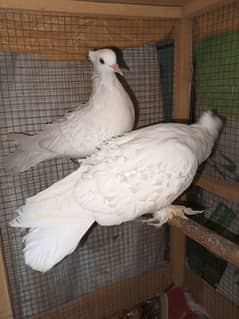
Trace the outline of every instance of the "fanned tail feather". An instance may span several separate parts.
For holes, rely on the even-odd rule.
[[[20,133],[10,133],[8,136],[8,142],[13,145],[19,145],[27,142],[31,137],[32,136]]]
[[[28,228],[29,230],[24,239],[25,247],[24,249],[25,263],[35,270],[45,272],[49,270],[65,257],[73,252],[81,239],[95,221],[95,219],[84,209],[80,206],[72,190],[74,184],[79,173],[75,172],[47,189],[32,197],[27,199],[25,204],[17,210],[17,216],[10,222],[10,226],[20,228]]]
[[[24,238],[25,247],[24,250],[25,263],[33,269],[41,272],[45,272],[51,269],[55,265],[59,262],[65,257],[73,252],[76,248],[79,242],[84,235],[90,227],[94,222],[94,218],[87,216],[81,220],[81,224],[71,224],[31,228]],[[12,222],[10,226],[24,227],[25,225],[21,225],[21,220],[19,219]]]
[[[55,155],[47,151],[40,149],[38,145],[34,144],[37,142],[33,138],[35,137],[28,135],[19,133],[13,133],[8,135],[8,143],[19,146],[16,151],[8,156],[5,160],[4,164],[5,168],[9,170],[9,172],[13,174],[25,171],[43,161],[49,159],[53,158]]]
[[[7,168],[12,174],[25,171],[45,160],[50,159],[48,154],[41,152],[30,152],[19,149],[9,156],[8,157],[5,161],[5,168]]]

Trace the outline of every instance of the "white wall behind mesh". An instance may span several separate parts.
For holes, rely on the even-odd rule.
[[[115,227],[96,227],[91,231],[86,239],[74,253],[45,275],[33,271],[24,265],[22,250],[22,234],[6,225],[15,213],[16,208],[22,204],[26,198],[42,190],[71,172],[74,168],[73,162],[64,160],[53,160],[41,164],[37,167],[17,176],[7,175],[1,164],[1,207],[0,225],[9,278],[15,318],[20,318],[40,312],[73,299],[92,290],[153,268],[165,261],[166,237],[165,227],[160,231],[150,229],[146,226],[130,223]],[[1,163],[9,152],[15,149],[7,143],[7,134],[11,132],[21,132],[34,133],[43,128],[45,124],[63,116],[64,112],[75,109],[79,104],[88,100],[91,86],[91,65],[87,62],[65,61],[50,61],[28,55],[3,52],[0,54],[1,84],[0,96],[1,110]],[[149,45],[144,47],[123,49],[123,55],[126,63],[131,71],[125,71],[125,76],[138,101],[140,113],[139,126],[151,124],[163,119],[163,110],[160,83],[160,71],[158,54],[155,45]]]

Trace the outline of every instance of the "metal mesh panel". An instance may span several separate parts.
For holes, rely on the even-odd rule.
[[[208,251],[208,250],[192,240],[188,240],[187,258],[190,266],[196,272],[222,295],[234,305],[239,306],[239,301],[238,268]],[[205,210],[203,214],[195,216],[194,219],[199,223],[226,238],[238,244],[239,244],[239,204],[228,201],[212,193],[206,191],[198,187],[194,187],[189,194],[190,206]],[[215,305],[212,307],[219,307],[215,299]]]
[[[163,107],[164,115],[163,117],[165,121],[172,121],[173,97],[174,72],[174,42],[172,41],[159,41],[157,44],[159,54],[160,64],[160,68],[161,86],[163,101]]]
[[[200,209],[205,210],[205,212],[194,217],[196,221],[206,226],[220,234],[226,238],[234,242],[239,243],[239,205],[238,203],[231,202],[227,200],[212,193],[208,192],[204,190],[199,187],[193,187],[188,194],[188,198],[192,206],[196,207]]]
[[[194,252],[199,251],[197,263],[201,265],[204,263],[204,267],[196,273],[188,268],[185,274],[185,286],[192,292],[195,297],[207,310],[210,318],[224,318],[237,319],[239,314],[238,305],[238,291],[237,276],[238,270],[230,264],[228,264],[223,260],[218,258],[202,247],[193,242],[192,245]],[[206,280],[203,280],[199,277],[202,277]],[[203,251],[199,250],[203,248]],[[192,259],[190,261],[192,265]],[[199,272],[200,276],[197,276]]]
[[[199,17],[195,19],[194,30],[194,41],[193,45],[194,53],[194,63],[195,93],[194,91],[195,103],[194,107],[196,118],[203,110],[210,109],[216,110],[219,114],[225,118],[225,125],[215,153],[205,166],[205,172],[220,179],[239,181],[239,148],[237,143],[239,135],[239,51],[239,3],[237,1],[232,4],[219,9]]]
[[[131,223],[109,228],[97,226],[89,232],[88,236],[79,246],[77,250],[48,273],[42,274],[33,271],[24,265],[22,249],[22,233],[9,227],[8,223],[14,215],[16,208],[23,204],[25,199],[42,190],[71,172],[74,168],[74,163],[66,160],[52,160],[40,164],[36,167],[16,176],[7,175],[1,164],[1,213],[0,219],[1,235],[9,280],[12,303],[15,318],[25,318],[65,303],[96,289],[154,268],[165,262],[165,243],[166,229],[154,230],[142,225]],[[90,78],[92,70],[89,62],[76,60],[81,54],[80,42],[71,42],[73,29],[81,27],[81,37],[89,36],[89,48],[102,46],[103,32],[108,33],[108,28],[102,29],[102,20],[94,18],[94,29],[98,35],[91,34],[87,28],[87,22],[92,18],[85,18],[82,24],[82,17],[53,14],[30,13],[1,10],[0,15],[1,34],[0,43],[1,51],[0,55],[1,147],[1,163],[9,152],[14,150],[14,146],[9,145],[7,138],[8,133],[13,132],[34,133],[44,128],[45,124],[63,116],[66,111],[72,110],[88,99],[91,88]],[[163,120],[163,102],[161,94],[160,62],[156,44],[152,44],[123,49],[123,56],[130,70],[125,72],[125,77],[134,93],[139,107],[139,119],[138,126],[148,125]],[[150,32],[155,33],[155,28],[143,29],[139,19],[115,19],[114,22],[121,30],[125,28],[126,37],[134,39],[135,32],[141,35],[141,40],[148,39]],[[65,306],[60,313],[55,312],[51,319],[78,318],[71,308]],[[89,318],[86,312],[80,319]],[[157,20],[152,20],[153,27],[157,24]],[[165,37],[165,28],[161,32]],[[151,20],[145,21],[150,26]]]
[[[195,18],[194,25],[193,55],[194,61],[194,88],[193,111],[196,119],[203,110],[212,109],[217,111],[225,120],[224,127],[214,154],[207,162],[202,171],[221,180],[239,182],[239,149],[238,145],[239,129],[239,50],[239,3],[236,1],[231,4]],[[239,205],[194,186],[189,193],[190,204],[205,210],[205,213],[194,218],[200,223],[234,242],[239,243]],[[238,269],[214,255],[198,244],[189,240],[187,254],[190,266],[221,294],[238,306]],[[214,307],[220,306],[215,303]]]

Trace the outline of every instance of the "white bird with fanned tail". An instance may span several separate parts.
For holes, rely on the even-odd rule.
[[[89,51],[89,57],[94,67],[93,80],[93,88],[88,103],[81,105],[74,111],[67,114],[64,118],[46,126],[44,130],[35,135],[15,134],[10,134],[9,139],[10,143],[18,145],[17,151],[10,155],[6,162],[6,167],[16,172],[24,171],[45,160],[62,157],[78,159],[89,155],[95,151],[102,142],[112,137],[121,135],[133,128],[135,117],[133,104],[128,94],[122,86],[115,73],[122,73],[116,60],[116,56],[113,50],[109,49],[102,49],[95,51]]]
[[[193,213],[192,209],[180,208],[170,204],[189,187],[200,164],[207,159],[211,152],[221,127],[221,120],[210,112],[205,112],[197,123],[192,125],[178,124],[160,124],[140,129],[127,133],[123,136],[112,139],[103,145],[101,149],[83,161],[81,166],[74,172],[45,190],[34,196],[27,199],[25,205],[18,209],[18,216],[11,222],[11,226],[23,228],[30,228],[24,239],[25,246],[24,250],[25,262],[34,269],[43,272],[47,271],[69,254],[73,252],[81,239],[94,222],[106,226],[114,225],[133,220],[144,214],[153,213],[154,217],[161,225],[175,214],[182,215],[182,211],[187,214]]]

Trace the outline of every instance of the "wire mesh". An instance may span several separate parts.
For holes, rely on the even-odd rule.
[[[202,169],[203,173],[213,176],[221,180],[239,182],[239,149],[238,145],[239,129],[239,85],[239,4],[237,0],[230,4],[205,14],[194,19],[194,33],[193,50],[194,72],[194,95],[192,109],[196,119],[202,111],[210,109],[216,110],[225,120],[224,127],[216,148],[213,154]],[[237,243],[239,239],[239,205],[217,196],[198,187],[193,187],[189,193],[190,204],[196,208],[205,209],[205,213],[194,218],[200,223],[227,238]],[[238,305],[239,290],[237,277],[238,269],[214,255],[198,244],[190,240],[188,244],[187,256],[191,268],[195,271],[220,293],[234,304]],[[213,308],[220,307],[215,298]]]
[[[134,93],[139,109],[139,126],[149,125],[163,119],[163,100],[161,92],[161,80],[159,55],[155,44],[143,45],[147,41],[163,39],[171,32],[172,22],[156,20],[124,19],[113,19],[85,18],[74,15],[70,16],[55,14],[1,10],[0,15],[0,52],[1,150],[1,210],[0,223],[4,254],[7,267],[14,318],[26,318],[71,301],[96,289],[154,268],[164,263],[167,237],[165,227],[160,232],[138,224],[131,223],[109,228],[96,226],[88,235],[86,239],[73,254],[68,257],[48,273],[44,274],[33,271],[24,265],[22,249],[22,233],[9,227],[8,223],[15,214],[16,208],[23,204],[24,200],[67,175],[75,168],[73,162],[61,159],[44,162],[36,167],[16,176],[8,175],[2,165],[7,154],[16,148],[8,143],[8,134],[14,132],[35,133],[44,128],[46,124],[59,118],[88,100],[91,88],[91,65],[83,58],[89,48],[116,45],[108,39],[119,38],[118,45],[126,47],[123,51],[124,59],[131,71],[125,73],[125,77]],[[78,318],[73,306],[61,307],[60,312],[56,310],[49,318],[55,319]],[[81,319],[89,318],[89,312],[81,313]],[[163,64],[168,63],[166,57]],[[87,307],[97,307],[95,304]],[[109,299],[104,303],[111,303]]]
[[[195,220],[200,223],[216,232],[221,234],[224,237],[238,244],[239,244],[239,218],[238,214],[239,208],[239,204],[234,202],[229,201],[212,193],[208,192],[204,190],[199,187],[193,187],[188,194],[188,197],[190,204],[196,208],[206,211],[205,212],[194,217]]]
[[[202,305],[206,308],[210,318],[223,318],[238,319],[238,306],[236,302],[232,300],[232,294],[237,295],[236,281],[234,281],[236,277],[231,276],[225,280],[224,274],[228,273],[226,261],[219,259],[213,255],[206,259],[206,256],[209,257],[209,252],[204,249],[204,254],[201,261],[198,263],[202,264],[202,262],[206,261],[203,273],[198,273],[206,280],[202,280],[198,274],[193,271],[189,268],[187,268],[187,272],[185,274],[185,286],[190,290],[197,300]],[[215,268],[209,267],[208,261],[211,261],[210,267],[215,263],[217,263],[217,268],[215,274]],[[193,242],[194,249],[203,249],[200,245],[194,245],[197,243]],[[229,270],[231,270],[232,265],[228,265]],[[231,294],[228,294],[227,290],[228,288]],[[210,274],[210,270],[212,271]],[[208,282],[208,278],[210,279]]]
[[[158,53],[159,53],[160,69],[161,86],[163,101],[163,111],[164,116],[163,117],[165,121],[171,121],[172,119],[173,101],[173,95],[174,73],[174,42],[172,41],[160,41],[157,43]]]
[[[212,253],[202,246],[194,241],[187,239],[187,258],[190,268],[216,290],[207,289],[201,292],[203,296],[201,301],[210,311],[212,318],[216,318],[224,315],[225,317],[229,311],[233,318],[237,318],[238,314],[239,299],[238,268],[216,255]],[[206,191],[198,187],[193,187],[193,188],[188,195],[190,206],[199,209],[204,210],[203,214],[195,216],[193,219],[199,223],[233,242],[239,245],[239,220],[238,216],[239,208],[239,204],[228,201],[212,193]],[[217,293],[225,298],[224,300],[217,297]],[[193,284],[189,288],[194,289]],[[220,307],[220,311],[215,310]]]
[[[239,181],[239,148],[237,143],[239,134],[239,50],[239,4],[237,0],[236,2],[199,17],[195,19],[194,28],[194,41],[193,45],[194,55],[194,75],[195,81],[194,85],[195,93],[194,91],[195,101],[194,110],[196,118],[203,110],[210,109],[216,110],[225,120],[224,128],[219,140],[217,148],[214,154],[205,166],[205,172],[220,179],[227,180]]]

